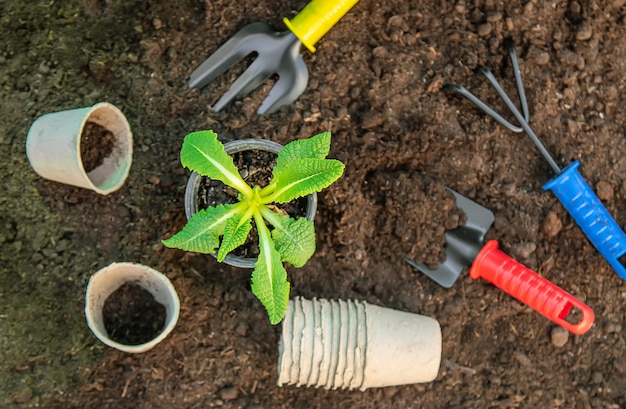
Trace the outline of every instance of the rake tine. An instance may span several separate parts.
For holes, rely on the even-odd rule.
[[[553,170],[557,175],[561,173],[561,169],[552,157],[539,138],[530,127],[529,123],[525,119],[520,112],[515,106],[511,100],[501,87],[491,72],[483,67],[479,69],[492,85],[503,100],[511,112],[519,122],[524,132],[530,137],[532,141]]]
[[[523,116],[526,122],[530,122],[530,120],[528,104],[522,80],[521,73],[517,56],[513,42],[511,39],[505,39],[505,47],[507,48],[512,65],[520,103],[522,110]]]
[[[526,123],[530,123],[530,117],[528,104],[522,79],[517,56],[512,40],[506,38],[505,45],[508,51],[513,70],[517,90],[520,102],[522,112],[520,112],[500,85],[495,77],[488,68],[482,66],[477,68],[476,72],[484,75],[495,90],[522,126],[518,126],[513,124],[498,113],[488,105],[478,98],[465,88],[459,85],[445,84],[442,90],[447,91],[454,91],[465,97],[507,129],[517,133],[523,132],[524,128],[519,117],[521,117]]]
[[[273,29],[265,23],[258,22],[247,25],[239,31],[230,39],[220,47],[195,70],[191,73],[188,85],[191,88],[201,88],[207,85],[216,78],[222,74],[237,62],[256,51],[256,45],[259,42],[254,40],[254,37],[264,38],[266,36],[273,33]]]
[[[494,110],[487,104],[481,100],[464,87],[456,84],[447,84],[442,87],[443,91],[447,92],[451,91],[455,92],[459,94],[467,99],[503,126],[512,131],[518,133],[523,131],[523,129],[511,123]]]
[[[476,71],[486,77],[488,81],[492,86],[503,101],[509,110],[513,115],[520,123],[525,121],[522,115],[510,98],[500,85],[496,78],[488,68],[481,66],[476,69]],[[523,126],[516,126],[507,121],[506,121],[510,126],[505,126],[509,129],[515,132],[519,133],[524,131]]]
[[[516,54],[511,44],[507,42],[507,46],[514,70],[517,88],[522,108],[524,115],[520,112],[500,85],[495,77],[488,68],[482,66],[477,68],[476,72],[484,75],[503,101],[511,113],[521,126],[514,125],[504,118],[485,103],[462,86],[447,84],[441,88],[445,91],[454,91],[465,97],[490,116],[506,128],[514,132],[525,132],[557,175],[561,174],[561,169],[552,157],[541,141],[531,128],[527,117],[529,117],[527,101],[523,87],[522,81]]]
[[[221,110],[234,99],[239,96],[245,95],[252,91],[265,81],[272,73],[263,69],[263,65],[261,60],[257,59],[234,81],[226,92],[219,99],[212,108],[213,111],[218,112]]]

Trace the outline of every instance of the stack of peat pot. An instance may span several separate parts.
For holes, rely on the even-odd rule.
[[[282,333],[279,344],[278,385],[322,386],[326,389],[358,389],[363,391],[369,388],[428,382],[434,380],[438,374],[441,358],[442,341],[440,325],[437,321],[429,317],[376,306],[363,302],[352,300],[305,299],[297,297],[289,301],[286,314],[282,324]]]

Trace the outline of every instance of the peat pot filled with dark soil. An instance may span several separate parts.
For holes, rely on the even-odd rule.
[[[33,169],[41,176],[50,180],[92,190],[104,195],[114,192],[122,186],[128,176],[132,161],[132,133],[127,119],[119,109],[110,103],[102,102],[89,107],[75,109],[45,114],[34,121],[28,132],[26,140],[26,154]]]
[[[264,188],[271,180],[273,169],[276,163],[276,158],[283,146],[275,142],[257,139],[245,139],[228,142],[224,144],[225,151],[232,157],[243,179],[251,186],[257,185]],[[238,192],[232,188],[219,181],[212,180],[193,171],[187,184],[185,195],[185,210],[188,220],[199,210],[212,206],[223,204],[236,203]],[[230,265],[242,268],[254,268],[258,254],[258,236],[252,233],[244,244],[226,256],[223,261]],[[310,221],[314,220],[317,204],[317,192],[288,203],[279,204],[280,211],[285,213],[294,218],[305,217]]]
[[[98,271],[91,277],[87,289],[85,311],[88,325],[97,338],[107,345],[120,350],[133,353],[144,352],[152,348],[166,337],[174,327],[179,315],[179,299],[173,286],[166,276],[157,271],[142,265],[130,263],[114,263]]]

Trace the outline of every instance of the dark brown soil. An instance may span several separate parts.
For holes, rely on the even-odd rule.
[[[434,269],[445,260],[445,240],[444,233],[465,224],[466,216],[461,210],[457,209],[453,195],[444,188],[442,184],[415,172],[395,171],[390,172],[375,172],[367,177],[364,184],[364,190],[368,199],[372,202],[374,214],[385,215],[374,220],[368,252],[379,252],[381,258],[390,259],[407,257],[419,264],[426,264],[429,268]]]
[[[145,343],[155,338],[165,326],[166,310],[164,306],[156,301],[151,293],[136,283],[129,282],[123,285],[107,297],[103,306],[103,321],[108,334],[116,342],[127,345],[137,345]]]
[[[87,122],[84,126],[80,144],[81,152],[81,157],[85,171],[89,172],[101,165],[104,161],[113,151],[115,144],[115,139],[113,134],[107,129],[93,122]]]
[[[63,2],[5,0],[0,7],[0,107],[0,164],[0,227],[0,386],[0,406],[62,408],[377,408],[619,409],[626,407],[626,285],[589,242],[557,199],[541,187],[554,174],[526,136],[508,131],[460,97],[439,91],[443,83],[460,83],[504,114],[504,107],[484,78],[473,73],[479,64],[489,67],[507,92],[514,93],[513,73],[502,41],[510,37],[516,45],[530,108],[530,124],[562,167],[579,159],[581,172],[621,227],[626,227],[626,10],[624,0],[399,1],[360,0],[317,44],[317,53],[301,52],[310,75],[306,90],[294,103],[268,116],[255,113],[275,82],[274,77],[216,114],[209,109],[246,68],[241,62],[201,90],[188,89],[189,73],[246,24],[261,20],[283,31],[282,17],[292,17],[307,4],[307,0],[184,0],[175,2],[70,0]],[[211,257],[165,248],[160,242],[185,226],[184,193],[188,175],[178,160],[184,134],[212,128],[224,142],[245,138],[265,138],[282,144],[330,130],[333,136],[330,156],[346,163],[344,177],[320,194],[316,216],[317,252],[300,270],[287,266],[292,296],[354,299],[436,318],[442,326],[443,352],[440,372],[434,382],[358,392],[276,386],[279,326],[271,326],[261,305],[249,290],[250,271],[228,267]],[[452,222],[439,199],[419,201],[419,212],[402,197],[380,191],[387,181],[402,181],[392,191],[430,191],[413,185],[415,172],[423,173],[495,212],[495,221],[486,238],[498,240],[500,249],[588,304],[595,311],[595,324],[587,334],[574,336],[482,280],[473,281],[465,271],[450,289],[442,288],[402,261],[417,243],[401,240],[402,230],[384,227],[405,219],[409,239],[439,243],[440,223]],[[123,188],[107,196],[41,179],[31,170],[23,150],[29,124],[44,113],[92,105],[103,100],[116,104],[128,117],[134,135],[133,167]],[[133,356],[105,347],[90,332],[84,321],[84,292],[90,273],[115,261],[141,262],[169,275],[181,299],[181,315],[175,330],[153,350]],[[412,218],[428,214],[434,224],[418,231]]]
[[[277,154],[259,150],[250,150],[232,154],[233,160],[241,175],[250,186],[258,186],[262,188],[268,185],[272,179],[272,170],[276,163]],[[215,206],[219,204],[228,204],[237,203],[239,192],[235,189],[222,183],[203,176],[198,194],[198,209],[205,209],[210,206]],[[255,223],[252,219],[252,229],[245,243],[235,249],[230,253],[242,258],[255,258],[259,256],[258,235]],[[287,203],[273,204],[274,209],[295,219],[306,215],[307,203],[307,198],[297,198]]]

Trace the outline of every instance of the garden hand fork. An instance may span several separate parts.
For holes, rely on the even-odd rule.
[[[566,167],[561,169],[529,125],[529,112],[516,53],[511,41],[507,41],[506,45],[513,68],[515,80],[522,110],[522,114],[502,88],[492,73],[486,67],[478,67],[477,72],[485,76],[518,122],[519,127],[511,123],[462,86],[447,84],[442,89],[456,92],[466,98],[506,128],[514,132],[524,132],[529,135],[532,141],[557,175],[544,184],[543,189],[552,191],[586,235],[591,242],[621,278],[626,280],[626,235],[620,227],[611,216],[591,188],[578,171],[580,162],[576,160]]]
[[[211,109],[217,113],[235,98],[249,93],[274,74],[278,75],[278,79],[269,94],[258,109],[257,114],[273,113],[280,108],[293,102],[306,89],[309,73],[300,52],[303,45],[312,52],[315,52],[314,44],[327,32],[356,4],[359,0],[312,0],[304,9],[291,20],[284,18],[283,22],[290,31],[276,32],[269,25],[259,22],[246,25],[207,59],[191,74],[189,84],[190,88],[202,88],[218,77],[238,61],[253,53],[259,54],[252,63]]]

